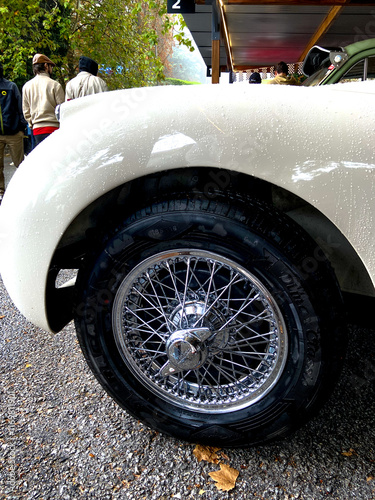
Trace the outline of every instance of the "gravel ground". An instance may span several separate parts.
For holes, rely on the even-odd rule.
[[[374,332],[364,327],[351,327],[351,342],[343,376],[331,400],[316,418],[288,440],[250,449],[226,449],[219,452],[221,461],[240,471],[235,488],[228,492],[219,491],[209,473],[218,470],[220,466],[204,461],[198,462],[193,453],[195,446],[160,434],[150,430],[122,411],[103,391],[87,368],[77,342],[72,323],[56,336],[35,328],[23,318],[12,303],[0,279],[0,370],[1,374],[0,465],[0,499],[7,499],[150,499],[293,499],[316,500],[329,498],[340,499],[375,499],[374,407],[375,367],[375,347],[371,340]]]

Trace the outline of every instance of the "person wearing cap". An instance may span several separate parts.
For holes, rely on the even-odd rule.
[[[299,82],[293,77],[289,75],[288,74],[288,67],[286,63],[282,61],[277,64],[275,71],[275,78],[269,82],[269,84],[286,85],[293,85],[298,86]]]
[[[48,57],[43,54],[35,54],[33,61],[33,72],[35,77],[24,85],[22,91],[22,103],[24,115],[32,131],[36,146],[52,133],[59,128],[59,123],[55,115],[55,110],[56,106],[63,103],[65,99],[65,94],[61,84],[51,78],[52,72],[55,65]]]
[[[66,99],[67,101],[84,96],[108,91],[107,86],[103,79],[97,76],[98,70],[98,64],[92,59],[82,55],[79,60],[79,71],[78,75],[67,83],[66,88]]]
[[[249,84],[261,84],[261,77],[259,73],[258,72],[254,72],[250,75],[249,80]]]
[[[4,156],[5,146],[7,145],[9,149],[11,158],[15,167],[18,167],[24,158],[24,146],[23,142],[25,129],[27,124],[22,112],[22,101],[20,92],[16,84],[4,78],[3,67],[0,63],[0,205],[5,191],[4,166]]]

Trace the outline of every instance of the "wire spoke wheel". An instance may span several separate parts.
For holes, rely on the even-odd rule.
[[[153,429],[185,440],[219,446],[242,446],[261,443],[284,437],[307,421],[323,403],[331,392],[342,362],[346,335],[342,328],[342,301],[332,270],[322,255],[318,260],[316,243],[280,213],[249,200],[246,207],[197,199],[185,200],[174,199],[151,205],[129,217],[93,254],[92,263],[78,275],[78,290],[75,317],[78,337],[84,354],[92,370],[104,388],[124,409]],[[317,266],[307,272],[305,264],[313,259]]]
[[[287,353],[287,334],[279,309],[267,290],[256,277],[234,262],[217,255],[201,250],[182,249],[158,254],[143,261],[125,278],[118,290],[113,309],[114,334],[121,356],[130,369],[151,391],[176,404],[205,412],[227,412],[247,406],[265,395],[276,384],[284,367]]]

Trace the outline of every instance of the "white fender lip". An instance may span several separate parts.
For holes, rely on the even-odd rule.
[[[68,102],[61,107],[61,128],[42,143],[25,159],[11,181],[0,209],[0,270],[2,278],[15,304],[30,321],[46,330],[51,330],[46,314],[45,293],[48,268],[59,241],[74,218],[95,199],[130,180],[163,170],[184,167],[217,167],[249,174],[285,188],[309,202],[331,220],[348,239],[364,263],[374,283],[375,279],[375,208],[373,203],[375,158],[373,131],[375,127],[375,82],[312,88],[262,85],[163,87],[136,89],[104,93]]]

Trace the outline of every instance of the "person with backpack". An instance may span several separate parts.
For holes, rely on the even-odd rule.
[[[24,132],[27,124],[22,111],[22,100],[20,92],[16,84],[4,78],[3,67],[0,63],[0,204],[1,204],[5,191],[4,166],[4,156],[5,146],[8,145],[11,157],[15,167],[18,167],[24,158]]]

